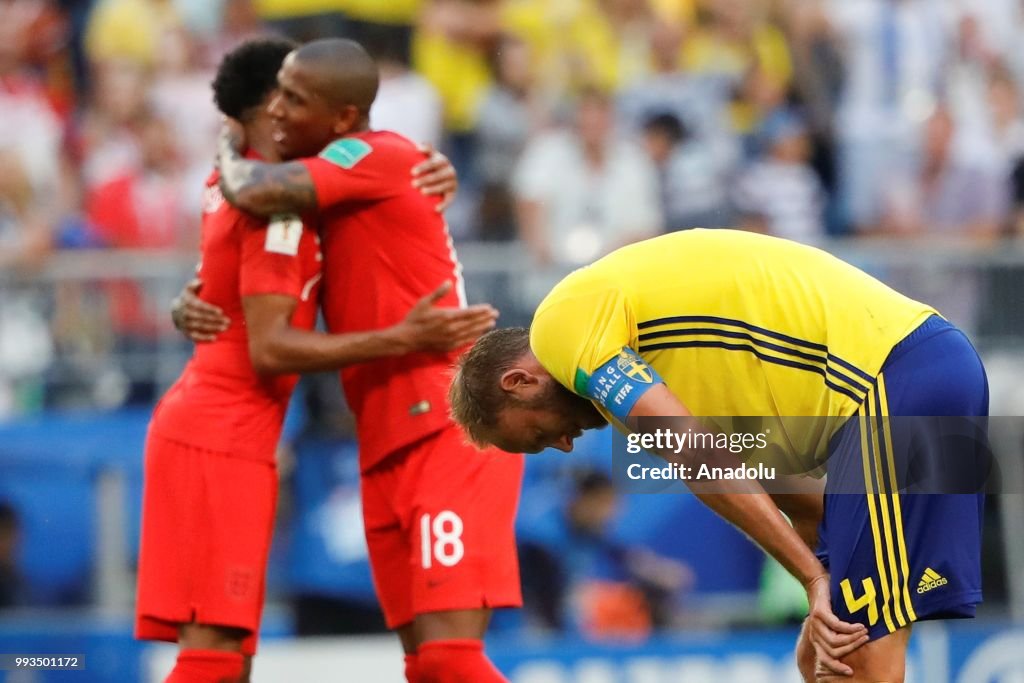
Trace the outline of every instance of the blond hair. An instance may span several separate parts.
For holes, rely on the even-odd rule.
[[[486,433],[496,425],[498,413],[504,408],[517,402],[514,398],[502,390],[500,383],[501,376],[529,350],[529,331],[526,327],[495,329],[480,337],[471,349],[460,358],[449,390],[449,400],[451,415],[454,421],[461,426],[472,443],[480,447],[490,445]]]

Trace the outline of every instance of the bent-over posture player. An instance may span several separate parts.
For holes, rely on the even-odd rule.
[[[767,494],[757,481],[687,481],[700,500],[748,534],[803,583],[811,610],[796,651],[805,680],[834,681],[845,675],[856,681],[898,683],[904,679],[906,645],[914,621],[972,616],[981,598],[980,571],[982,494],[940,489],[905,496],[901,467],[910,451],[931,470],[947,470],[962,462],[984,462],[985,441],[933,439],[936,422],[920,416],[987,416],[989,395],[984,367],[967,337],[925,304],[907,298],[854,267],[818,249],[785,240],[732,230],[689,230],[626,246],[564,278],[539,305],[530,329],[501,329],[485,334],[465,356],[450,390],[454,416],[476,442],[529,453],[551,446],[568,452],[581,431],[611,422],[624,431],[637,430],[639,417],[675,417],[691,425],[725,416],[768,418],[773,425],[786,426],[792,416],[802,428],[776,435],[794,472],[829,471],[824,494]],[[709,453],[690,451],[683,459],[696,472]]]

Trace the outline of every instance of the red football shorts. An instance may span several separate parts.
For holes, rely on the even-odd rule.
[[[481,451],[466,443],[460,428],[452,425],[394,453],[362,475],[361,484],[363,510],[369,557],[376,590],[389,629],[409,624],[417,614],[437,611],[520,606],[522,602],[514,526],[524,467],[523,456],[504,453],[496,449]]]
[[[178,624],[191,622],[239,628],[251,631],[243,643],[242,654],[254,655],[264,598],[266,567],[271,540],[278,488],[277,471],[273,464],[200,449],[154,435],[151,430],[146,443],[142,520],[135,633],[139,639],[178,641]]]

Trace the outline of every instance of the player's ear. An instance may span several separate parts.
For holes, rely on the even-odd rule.
[[[502,390],[517,397],[521,397],[524,392],[529,392],[537,387],[539,383],[539,378],[524,368],[511,368],[503,373],[499,379],[499,383]]]
[[[360,113],[358,108],[353,105],[346,105],[335,119],[334,130],[335,135],[340,136],[347,134],[355,128],[360,118]]]

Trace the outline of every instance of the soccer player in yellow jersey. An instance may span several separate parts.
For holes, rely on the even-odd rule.
[[[637,431],[640,417],[680,417],[702,424],[720,416],[814,419],[815,425],[786,434],[788,472],[829,473],[823,492],[768,494],[757,480],[685,482],[703,502],[744,531],[804,584],[811,608],[797,647],[798,664],[806,681],[845,680],[896,683],[904,679],[906,647],[913,622],[926,619],[971,617],[980,600],[980,530],[983,495],[906,494],[896,472],[900,451],[961,458],[978,443],[953,447],[897,416],[986,416],[989,392],[983,366],[967,338],[928,306],[907,298],[850,265],[818,249],[780,239],[731,230],[689,230],[626,246],[564,278],[539,305],[530,329],[498,329],[482,337],[462,359],[450,391],[453,415],[476,444],[494,444],[510,452],[537,452],[550,446],[568,452],[581,432],[611,422],[622,431]]]

